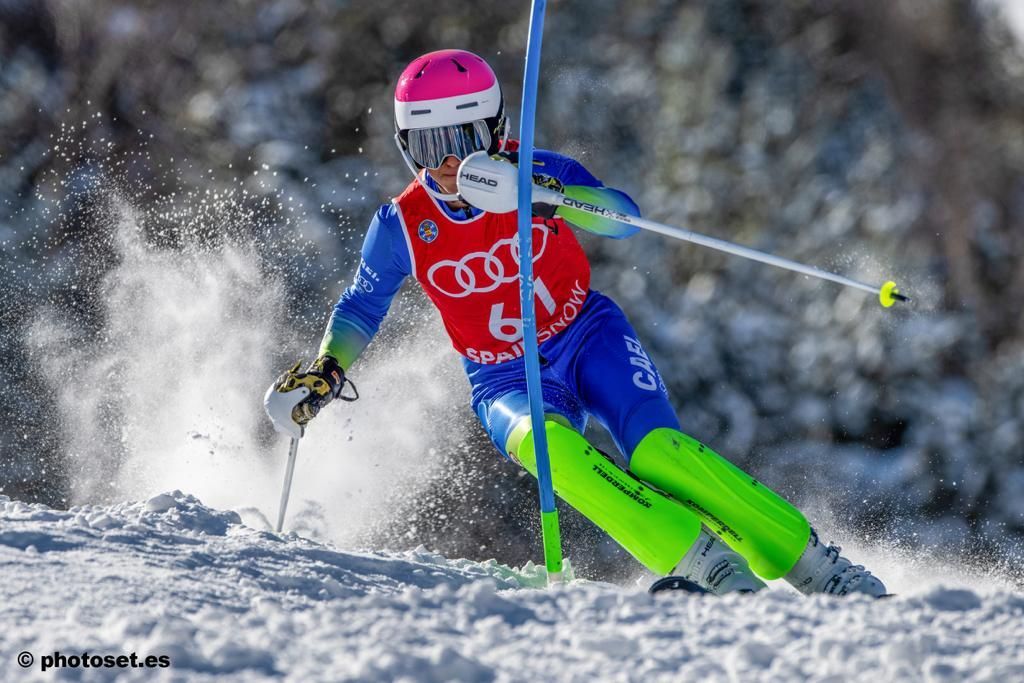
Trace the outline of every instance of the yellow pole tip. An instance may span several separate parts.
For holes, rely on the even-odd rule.
[[[891,281],[887,281],[881,286],[879,293],[879,297],[881,305],[886,308],[892,307],[897,299],[899,292],[895,282]]]

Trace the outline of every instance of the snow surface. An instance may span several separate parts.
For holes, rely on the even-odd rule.
[[[496,563],[446,559],[423,549],[402,553],[352,553],[289,533],[281,536],[244,525],[238,513],[210,508],[177,490],[142,501],[59,510],[0,499],[0,680],[149,680],[514,681],[527,680],[606,681],[851,681],[1024,681],[1024,596],[1000,583],[981,579],[936,585],[922,576],[898,577],[901,596],[886,600],[805,598],[783,585],[758,595],[720,598],[679,594],[649,596],[642,587],[579,581],[548,591],[536,566],[514,570]],[[41,674],[40,656],[56,651],[68,655],[168,655],[172,665],[164,669],[67,669]],[[15,658],[24,651],[37,657],[33,668],[20,669]]]

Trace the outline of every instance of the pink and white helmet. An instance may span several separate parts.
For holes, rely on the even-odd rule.
[[[502,93],[494,72],[480,56],[464,50],[448,49],[429,53],[414,60],[408,65],[399,78],[394,97],[396,141],[406,161],[415,172],[420,168],[438,168],[449,155],[461,159],[474,151],[487,150],[492,154],[502,150],[507,137],[506,122]]]

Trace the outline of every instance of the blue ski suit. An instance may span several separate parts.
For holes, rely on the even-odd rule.
[[[665,385],[622,310],[609,297],[591,289],[578,317],[567,328],[539,345],[545,412],[561,415],[579,432],[583,431],[590,415],[607,428],[627,462],[640,439],[656,428],[680,429],[678,419],[668,400]],[[396,206],[390,203],[381,206],[372,219],[361,252],[361,262],[353,283],[344,291],[334,309],[319,351],[334,357],[346,370],[373,337],[405,278],[413,272],[410,250]],[[506,456],[505,446],[515,425],[529,414],[523,358],[485,365],[463,357],[463,364],[472,388],[472,407],[497,448]],[[535,180],[556,184],[602,187],[601,183],[573,158],[538,149],[534,155]],[[474,208],[452,210],[443,201],[436,204],[452,221],[469,220],[480,212]],[[635,202],[616,190],[622,212],[639,215]],[[608,235],[619,239],[635,232],[635,228]]]

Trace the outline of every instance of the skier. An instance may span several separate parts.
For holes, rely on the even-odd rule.
[[[838,547],[822,543],[801,512],[682,430],[660,375],[620,308],[608,297],[590,287],[590,263],[567,223],[544,206],[533,206],[533,251],[538,335],[547,432],[554,488],[560,497],[596,523],[653,572],[682,576],[715,594],[764,589],[763,579],[784,578],[801,592],[882,596],[886,588],[872,573],[842,557]],[[472,386],[472,406],[498,450],[536,475],[524,368],[519,298],[516,213],[490,214],[465,203],[456,192],[460,160],[480,150],[517,165],[517,141],[510,139],[501,88],[493,71],[481,57],[467,51],[450,49],[430,53],[413,60],[400,76],[394,96],[396,145],[415,178],[398,196],[378,209],[370,224],[353,284],[344,291],[332,313],[317,360],[303,373],[298,365],[283,374],[268,393],[268,410],[278,430],[294,436],[331,401],[342,396],[347,371],[375,334],[404,278],[414,276],[438,310]],[[583,186],[605,206],[635,216],[640,211],[626,193],[604,186],[575,159],[539,149],[532,160],[534,181],[561,191]],[[606,427],[629,466],[625,471],[582,437],[589,415]],[[578,227],[616,238],[628,237],[636,229],[574,220]]]

